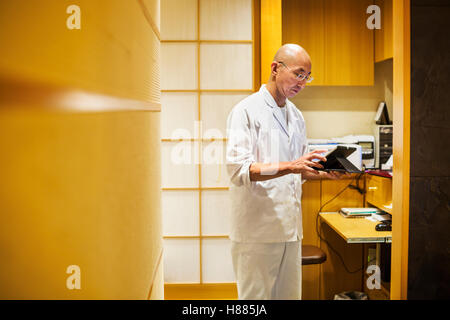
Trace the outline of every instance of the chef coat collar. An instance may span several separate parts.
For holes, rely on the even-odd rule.
[[[264,99],[267,105],[272,108],[273,117],[274,116],[281,126],[283,130],[288,137],[290,136],[288,131],[287,124],[285,120],[279,118],[278,109],[279,107],[271,94],[267,89],[265,84],[263,84],[259,90],[262,94],[263,92]],[[286,109],[286,113],[289,119],[289,111],[290,110]],[[288,108],[287,100],[286,98],[286,103],[284,107],[284,108]]]

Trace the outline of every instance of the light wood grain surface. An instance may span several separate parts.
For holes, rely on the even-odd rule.
[[[320,212],[320,217],[345,240],[349,243],[381,242],[384,242],[392,237],[392,231],[376,231],[375,227],[378,223],[369,220],[365,218],[346,218],[336,212]]]

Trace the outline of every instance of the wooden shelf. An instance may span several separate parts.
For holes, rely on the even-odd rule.
[[[383,243],[390,242],[392,238],[392,231],[376,231],[375,227],[378,222],[374,222],[364,218],[346,218],[336,212],[321,212],[320,217],[348,243]]]

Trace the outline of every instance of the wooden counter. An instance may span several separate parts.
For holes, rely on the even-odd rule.
[[[320,215],[321,219],[325,222],[335,231],[348,243],[380,243],[391,242],[392,236],[392,231],[376,231],[375,227],[379,222],[374,222],[364,218],[346,218],[336,212],[321,212]]]

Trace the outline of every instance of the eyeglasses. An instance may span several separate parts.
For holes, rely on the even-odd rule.
[[[305,79],[307,83],[310,83],[314,79],[310,74],[298,73],[294,71],[291,70],[285,63],[281,61],[276,61],[281,64],[285,67],[295,75],[297,80],[304,81]]]

